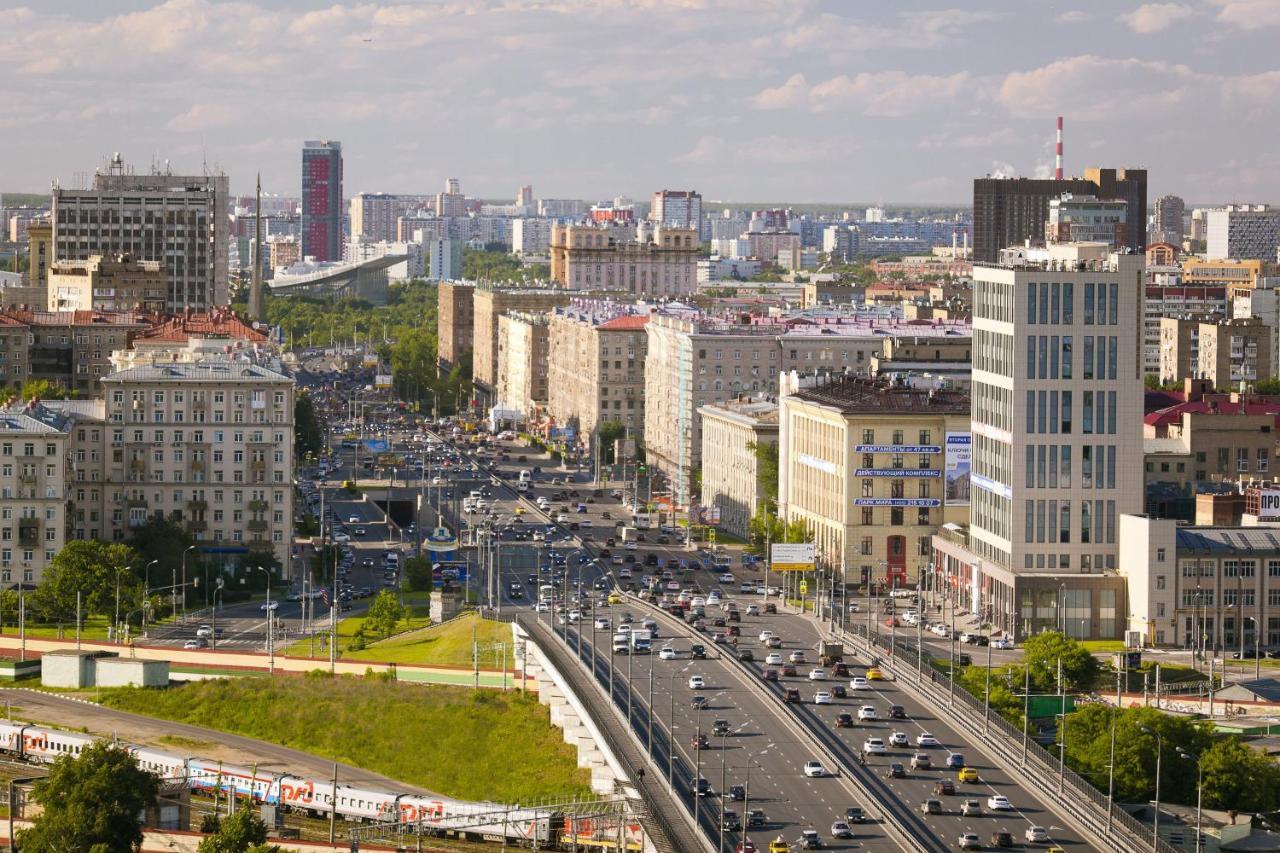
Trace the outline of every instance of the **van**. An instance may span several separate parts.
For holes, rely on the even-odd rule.
[[[388,551],[385,555],[385,562],[389,565],[394,566],[398,566],[400,556],[398,552],[394,551]]]
[[[531,474],[529,470],[525,469],[519,472],[518,478],[518,482],[522,484],[526,484],[530,482],[531,478]]]
[[[468,498],[473,502],[479,502],[483,497],[483,493],[479,490],[473,490],[469,493]]]

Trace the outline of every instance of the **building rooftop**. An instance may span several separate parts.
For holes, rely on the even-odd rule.
[[[794,399],[831,407],[845,414],[880,414],[894,412],[915,412],[937,414],[968,414],[971,409],[970,394],[960,390],[931,390],[914,388],[904,384],[849,376],[840,376],[832,381],[818,386],[801,390],[792,395]]]
[[[1144,424],[1151,426],[1164,426],[1172,424],[1181,424],[1183,413],[1226,415],[1269,415],[1277,417],[1277,426],[1280,426],[1280,398],[1262,396],[1233,400],[1227,395],[1216,395],[1212,397],[1178,403],[1150,412],[1144,416]]]
[[[195,362],[179,362],[137,366],[118,371],[103,377],[103,383],[161,381],[190,381],[221,382],[242,381],[293,382],[286,375],[244,359],[235,358],[224,360],[207,359]]]
[[[219,309],[209,313],[191,313],[169,318],[161,322],[152,329],[139,335],[136,343],[142,344],[157,343],[184,343],[192,337],[234,339],[255,342],[266,342],[268,338],[266,334],[256,329],[229,309]]]
[[[1176,529],[1176,543],[1179,551],[1206,553],[1280,552],[1280,528],[1256,527],[1231,527],[1181,526]]]
[[[776,429],[779,421],[779,406],[776,400],[771,398],[752,398],[748,397],[707,404],[699,408],[699,413],[727,416],[750,423],[750,425]]]

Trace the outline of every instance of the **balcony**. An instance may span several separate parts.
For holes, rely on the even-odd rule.
[[[18,538],[19,545],[25,547],[30,547],[39,544],[40,540],[40,522],[35,519],[24,519],[19,521]]]
[[[191,470],[203,472],[205,469],[205,465],[204,461],[196,459],[191,460]]]
[[[129,466],[129,471],[136,473],[145,473],[146,469],[146,462],[142,459],[135,459],[130,461]]]
[[[267,463],[263,460],[255,460],[249,463],[251,472],[258,473],[265,473]]]
[[[268,521],[261,519],[252,519],[248,521],[246,526],[249,531],[259,533],[266,531],[269,527]]]
[[[205,532],[208,528],[208,523],[203,519],[192,518],[188,522],[188,528],[193,532]]]
[[[34,473],[20,473],[18,476],[19,483],[28,484],[34,484],[38,482],[38,476]]]
[[[250,512],[257,513],[265,512],[269,507],[267,501],[263,500],[252,500],[248,502],[248,508]]]
[[[196,512],[200,512],[207,511],[208,507],[207,501],[203,500],[192,499],[187,502],[187,507],[189,511]]]
[[[148,508],[148,503],[145,498],[129,497],[124,499],[125,506],[129,508]]]

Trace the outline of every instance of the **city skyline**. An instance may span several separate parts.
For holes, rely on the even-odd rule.
[[[128,1],[107,14],[85,0],[0,10],[0,68],[9,81],[0,185],[8,192],[43,192],[54,179],[67,186],[118,150],[141,171],[153,157],[187,174],[221,167],[238,195],[250,192],[258,170],[271,191],[298,195],[297,147],[307,138],[343,140],[346,196],[361,192],[435,192],[453,175],[476,197],[504,197],[530,182],[541,196],[595,198],[624,194],[643,200],[654,188],[697,186],[706,199],[967,204],[973,178],[987,174],[1049,175],[1053,166],[1054,118],[1066,115],[1066,173],[1101,164],[1148,168],[1152,193],[1175,192],[1192,202],[1267,201],[1278,185],[1257,143],[1275,123],[1280,76],[1264,47],[1280,25],[1280,6],[1256,0],[1212,0],[1203,4],[1078,2],[1048,11],[992,0],[953,7],[909,1],[888,12],[863,4],[753,0],[622,0],[536,4],[522,0],[476,0],[434,5],[340,4],[317,10],[305,2]],[[1240,119],[1256,132],[1222,134],[1219,129]]]

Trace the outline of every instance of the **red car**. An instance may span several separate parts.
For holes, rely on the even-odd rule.
[[[736,853],[757,853],[757,849],[753,842],[746,840],[747,841],[739,842],[736,846]]]

